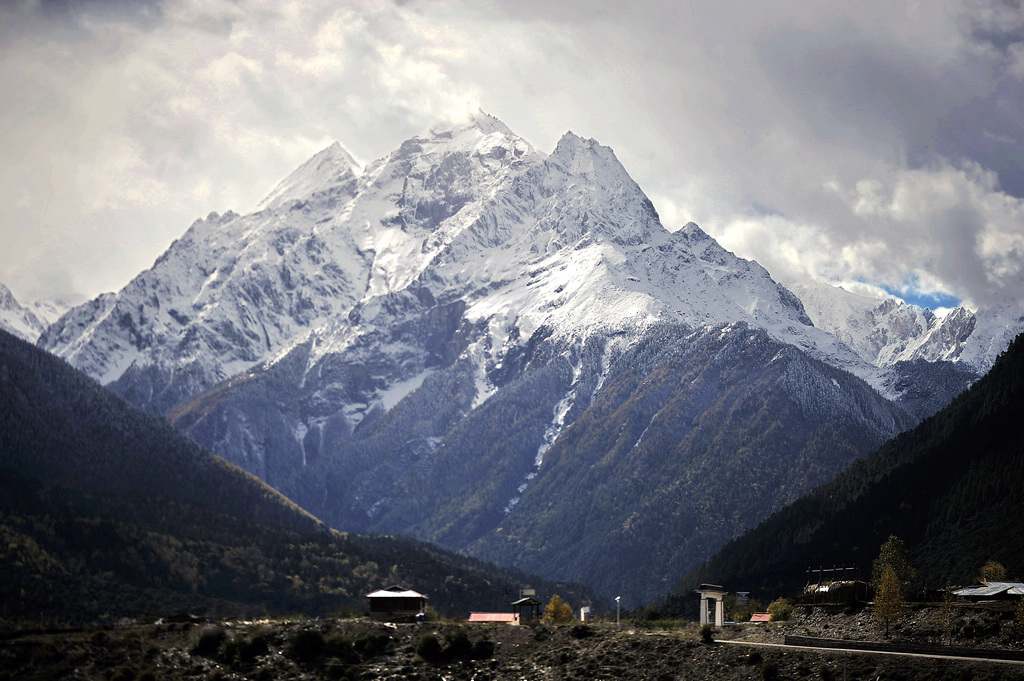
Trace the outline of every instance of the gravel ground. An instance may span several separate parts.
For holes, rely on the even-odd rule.
[[[176,623],[128,626],[114,629],[43,635],[20,635],[0,641],[0,679],[92,679],[108,681],[147,681],[155,679],[342,679],[477,680],[618,679],[634,680],[719,679],[897,679],[908,681],[931,679],[1024,679],[1024,666],[963,661],[907,659],[869,654],[848,655],[704,643],[695,625],[672,629],[616,627],[612,624],[522,627],[447,622],[390,626],[363,620]],[[790,621],[776,624],[726,626],[716,638],[780,643],[786,634],[879,640],[868,611],[797,607]],[[960,612],[960,644],[1005,645],[1005,614],[999,611]],[[943,633],[936,625],[936,609],[913,610],[894,634],[920,641]]]

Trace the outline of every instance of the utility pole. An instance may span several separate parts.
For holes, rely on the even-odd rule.
[[[617,629],[621,628],[620,627],[620,602],[621,596],[616,596],[615,600],[617,605],[617,614],[616,621]]]

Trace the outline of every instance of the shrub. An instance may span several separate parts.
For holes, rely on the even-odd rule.
[[[244,644],[243,639],[238,636],[228,638],[221,644],[219,652],[221,660],[228,663],[233,663],[241,660],[241,650]]]
[[[775,681],[779,676],[779,672],[777,664],[773,662],[764,662],[761,666],[760,670],[761,678],[767,681]]]
[[[760,665],[763,661],[763,657],[759,651],[753,651],[748,654],[747,658],[746,663],[751,666],[755,666]]]
[[[364,658],[371,658],[385,653],[391,642],[391,638],[387,634],[381,633],[368,633],[357,639],[354,644],[354,649]]]
[[[227,638],[226,632],[222,627],[215,625],[208,625],[201,628],[197,636],[191,652],[192,654],[207,657],[214,657],[220,650],[221,646]]]
[[[266,631],[262,629],[256,629],[243,644],[240,650],[240,657],[243,662],[251,662],[260,656],[265,655],[270,651]]]
[[[662,611],[655,605],[651,604],[644,607],[640,614],[640,620],[647,622],[651,622],[663,619]]]
[[[324,670],[327,677],[333,679],[338,679],[359,678],[358,672],[353,669],[351,662],[344,661],[334,657],[329,657],[325,663]]]
[[[447,633],[445,637],[447,645],[445,651],[445,655],[450,658],[460,660],[470,657],[473,649],[473,645],[470,641],[466,629],[459,628],[454,631]]]
[[[304,662],[310,662],[323,653],[325,648],[325,640],[321,632],[315,629],[303,629],[296,632],[291,636],[289,648],[293,657],[298,660]]]
[[[472,653],[473,659],[482,660],[490,659],[494,655],[495,645],[490,639],[485,636],[477,641],[473,646]]]
[[[442,652],[442,646],[436,634],[432,632],[428,632],[421,635],[417,641],[416,652],[420,657],[429,662],[435,662],[440,659]]]
[[[249,636],[235,636],[225,640],[222,644],[220,649],[221,657],[224,662],[231,663],[251,664],[256,658],[269,652],[265,631],[257,630]]]
[[[117,669],[111,678],[111,681],[135,681],[136,677],[136,673],[134,669],[129,666],[123,666]]]
[[[708,623],[703,625],[700,627],[699,634],[703,643],[708,644],[713,643],[714,626]]]
[[[355,645],[351,639],[341,634],[336,633],[328,636],[325,642],[325,653],[340,663],[353,664],[360,661],[360,655],[357,651]]]
[[[59,659],[59,655],[56,646],[52,640],[47,640],[34,648],[32,652],[31,657],[33,664],[38,664]]]
[[[768,613],[771,614],[773,621],[784,621],[789,619],[793,612],[793,607],[791,603],[784,598],[778,598],[770,604],[767,609]]]
[[[573,638],[580,639],[588,638],[594,634],[593,628],[587,625],[581,624],[573,626],[570,632]]]

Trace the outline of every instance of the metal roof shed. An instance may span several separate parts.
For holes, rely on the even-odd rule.
[[[1024,583],[1014,582],[995,582],[993,581],[970,587],[963,588],[953,591],[954,595],[974,599],[990,599],[1002,597],[1017,597],[1024,596]]]

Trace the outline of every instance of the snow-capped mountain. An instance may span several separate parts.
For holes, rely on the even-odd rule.
[[[31,309],[21,305],[6,286],[0,283],[0,328],[5,330],[25,340],[35,342],[46,327],[45,321],[40,319]]]
[[[556,576],[613,586],[612,552],[592,544],[639,526],[653,539],[669,514],[679,515],[679,530],[660,532],[663,542],[680,542],[664,569],[686,570],[735,533],[915,421],[908,412],[867,385],[900,394],[914,387],[891,382],[891,370],[857,354],[862,350],[813,325],[800,300],[756,263],[732,255],[692,223],[672,234],[662,226],[655,208],[607,147],[567,132],[550,155],[539,152],[496,119],[482,113],[461,124],[439,125],[361,170],[339,144],[322,151],[288,177],[250,215],[214,214],[193,224],[153,265],[121,290],[77,307],[46,330],[39,342],[138,405],[160,412],[213,451],[261,476],[338,528],[413,534],[485,556],[548,570],[570,565]],[[594,512],[616,532],[572,534],[587,546],[548,543],[522,534],[540,517],[585,524]],[[749,513],[707,501],[718,468],[734,484],[759,491]],[[662,582],[649,570],[626,594],[648,597]],[[600,491],[624,502],[584,510],[576,503]],[[531,550],[513,551],[503,538],[515,535]],[[593,476],[613,469],[626,487]],[[571,489],[565,500],[538,491]],[[589,560],[558,560],[566,551]]]
[[[281,183],[252,215],[213,214],[195,223],[156,263],[117,294],[92,300],[47,329],[39,343],[106,384],[118,384],[139,403],[163,411],[303,340],[312,331],[334,350],[374,315],[383,296],[422,287],[439,301],[463,300],[467,319],[490,328],[490,361],[495,363],[514,328],[521,344],[542,324],[571,336],[639,329],[658,321],[674,320],[696,325],[746,321],[865,376],[871,370],[830,336],[813,329],[797,298],[773,281],[762,267],[729,254],[693,224],[674,234],[662,228],[653,206],[607,148],[568,132],[547,158],[494,118],[481,114],[462,126],[434,129],[429,136],[413,139],[360,174],[349,156],[337,143],[321,152]]]
[[[79,295],[72,295],[72,296],[52,298],[48,299],[38,300],[28,305],[28,307],[38,319],[42,322],[43,326],[40,333],[55,322],[62,316],[70,310],[80,304],[84,301],[84,297]]]
[[[881,300],[848,292],[842,288],[820,283],[813,284],[803,283],[792,285],[792,290],[799,296],[815,326],[836,336],[865,360],[879,367],[889,367],[901,362],[911,362],[916,360],[957,362],[980,375],[989,369],[997,357],[1024,328],[1024,313],[1017,307],[1010,305],[987,307],[974,312],[959,306],[941,317],[929,310],[891,298]]]

